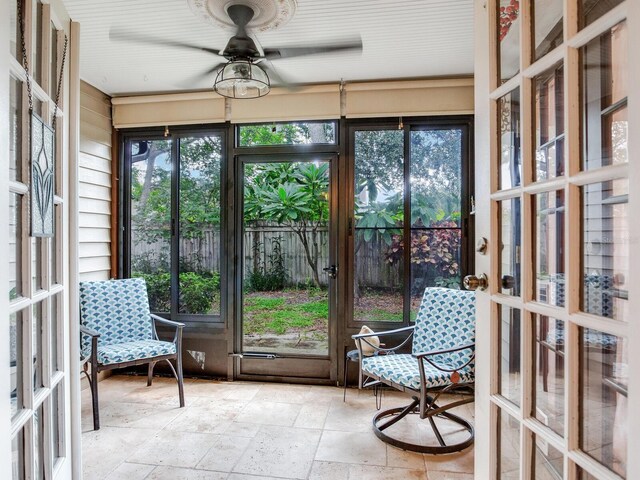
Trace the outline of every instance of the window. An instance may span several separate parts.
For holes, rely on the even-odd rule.
[[[337,127],[336,122],[328,121],[326,122],[295,122],[264,124],[251,124],[238,126],[238,146],[243,147],[286,145],[325,144],[337,144]]]
[[[125,275],[144,278],[149,292],[150,307],[153,312],[166,314],[189,321],[215,321],[221,315],[221,258],[223,241],[222,234],[222,193],[221,174],[225,148],[225,135],[219,131],[179,131],[176,135],[143,137],[132,133],[125,136],[125,174],[124,201],[125,215],[128,219],[125,235]]]
[[[350,129],[350,155],[353,160],[353,214],[349,221],[349,232],[352,242],[353,274],[353,320],[357,322],[408,322],[414,320],[425,288],[432,286],[460,288],[462,278],[469,267],[467,252],[470,197],[469,124],[462,120],[458,122],[407,122],[404,127],[376,125],[353,125]]]

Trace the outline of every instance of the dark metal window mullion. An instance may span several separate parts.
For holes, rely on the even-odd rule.
[[[170,262],[171,308],[171,318],[176,319],[178,314],[179,292],[179,271],[180,267],[179,256],[179,241],[180,237],[179,218],[179,193],[180,171],[179,145],[180,138],[172,135],[170,138],[171,142],[171,222]]]
[[[403,305],[403,324],[407,326],[410,322],[411,300],[411,192],[410,183],[411,163],[410,127],[408,124],[404,126],[404,160],[403,164],[404,184],[404,204],[403,227],[404,251],[403,264],[404,268],[403,275],[403,290],[404,294]]]

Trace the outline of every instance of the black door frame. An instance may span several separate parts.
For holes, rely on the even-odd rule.
[[[234,354],[243,354],[243,314],[242,310],[243,296],[244,248],[243,219],[244,191],[244,168],[245,164],[310,162],[317,161],[328,162],[330,170],[329,201],[329,264],[338,265],[338,279],[330,279],[328,286],[329,313],[328,322],[329,342],[327,356],[293,355],[282,355],[277,358],[243,357],[236,357],[233,365],[234,377],[240,380],[286,381],[296,383],[335,383],[337,376],[338,319],[337,315],[338,281],[341,275],[338,263],[337,213],[338,197],[338,152],[332,151],[338,146],[326,145],[309,147],[305,145],[298,152],[296,146],[266,147],[247,149],[239,149],[234,157],[235,173],[235,196],[234,200],[235,212],[235,220],[234,231],[237,232],[233,255],[236,274],[233,279],[234,294],[234,329],[233,342]]]

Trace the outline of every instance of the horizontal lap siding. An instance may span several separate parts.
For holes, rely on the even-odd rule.
[[[112,124],[110,98],[90,85],[82,82],[81,93],[79,180],[79,261],[80,281],[110,279],[111,223]]]

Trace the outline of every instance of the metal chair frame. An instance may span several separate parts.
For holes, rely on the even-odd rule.
[[[424,361],[442,372],[452,373],[471,364],[475,358],[475,343],[448,349],[418,353],[413,355],[418,361],[420,377],[420,389],[416,390],[380,377],[372,372],[364,371],[360,361],[360,382],[366,376],[412,396],[412,402],[407,406],[388,409],[377,413],[373,418],[373,427],[375,435],[387,444],[406,450],[432,454],[443,454],[461,451],[470,446],[474,440],[474,429],[470,422],[448,410],[474,401],[473,396],[448,403],[442,407],[436,403],[442,394],[451,394],[455,393],[473,395],[474,389],[474,382],[455,383],[442,387],[427,387]],[[414,325],[392,330],[351,336],[356,342],[362,360],[362,341],[366,343],[375,349],[377,354],[394,355],[412,339],[414,332]],[[398,422],[409,414],[419,414],[421,419],[428,419],[439,445],[423,445],[410,443],[387,434],[385,430]],[[464,440],[453,444],[447,445],[435,422],[434,417],[449,420],[463,427],[469,433]],[[436,364],[430,357],[464,350],[471,350],[470,360],[456,369],[445,368]],[[408,333],[407,337],[395,347],[387,348],[377,347],[367,340],[367,337],[375,336],[382,337],[400,334]]]
[[[152,386],[153,372],[156,362],[167,361],[178,384],[179,396],[179,403],[181,408],[185,406],[184,395],[182,359],[182,340],[184,324],[163,318],[154,314],[150,314],[152,324],[153,338],[160,341],[156,328],[157,323],[167,325],[175,328],[175,333],[172,341],[176,346],[176,353],[172,354],[133,360],[125,362],[103,365],[98,362],[98,342],[100,333],[83,325],[80,326],[81,335],[91,336],[91,352],[88,356],[81,358],[82,371],[87,377],[91,389],[92,401],[94,430],[100,430],[98,384],[98,376],[100,372],[140,365],[148,364],[148,371],[147,386]],[[175,360],[176,366],[174,367],[170,360]],[[89,364],[92,368],[88,371]]]

